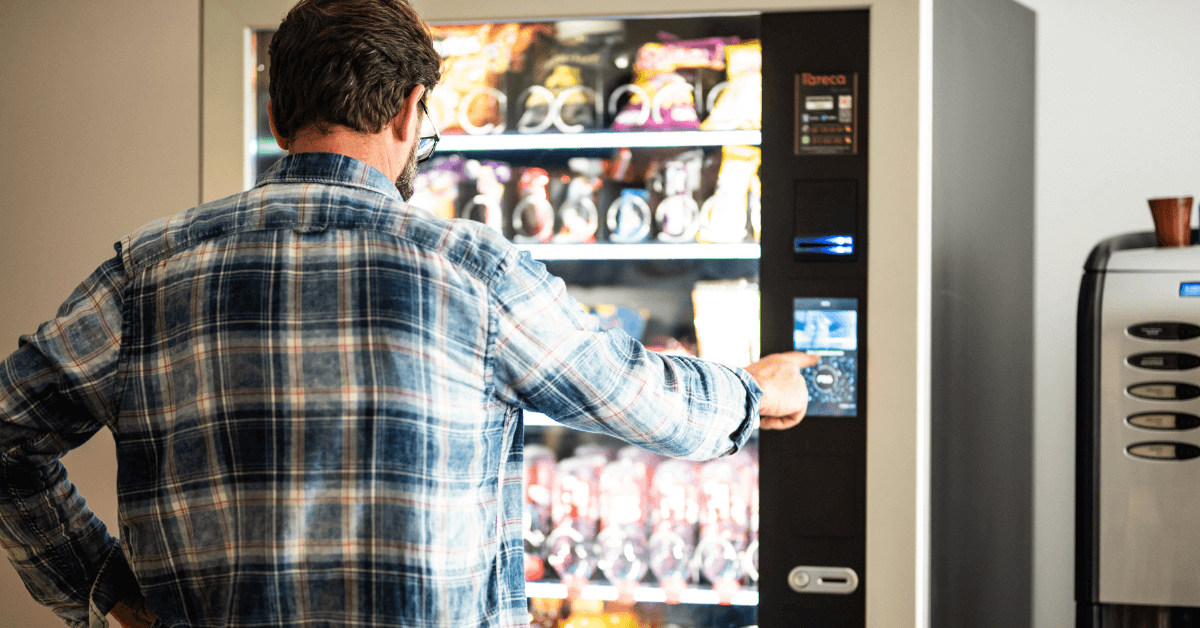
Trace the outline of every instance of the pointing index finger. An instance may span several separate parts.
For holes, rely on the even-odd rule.
[[[799,368],[803,369],[817,364],[820,360],[821,356],[810,354],[798,351],[792,351],[781,354],[796,362]]]

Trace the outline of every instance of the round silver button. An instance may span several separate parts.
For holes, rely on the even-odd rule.
[[[801,592],[810,584],[810,575],[802,568],[796,567],[788,574],[788,583],[791,588],[797,592]]]

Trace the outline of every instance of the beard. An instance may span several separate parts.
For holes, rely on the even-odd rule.
[[[414,182],[417,169],[417,161],[416,156],[417,148],[417,144],[415,141],[404,169],[395,182],[396,187],[403,199],[407,202],[412,196],[414,192]]]

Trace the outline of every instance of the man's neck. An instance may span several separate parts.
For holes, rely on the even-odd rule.
[[[289,154],[312,152],[336,153],[362,161],[380,171],[391,180],[395,180],[401,174],[404,164],[395,162],[394,136],[389,125],[376,134],[361,133],[336,124],[326,133],[320,133],[313,129],[297,133],[289,146]]]

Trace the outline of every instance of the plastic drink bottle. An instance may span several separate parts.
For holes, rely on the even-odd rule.
[[[599,521],[599,477],[605,463],[604,457],[597,455],[571,456],[559,462],[555,478],[551,516],[555,527],[547,539],[547,561],[555,569],[563,583],[567,586],[569,599],[575,599],[594,572],[598,558],[595,542]]]
[[[632,457],[625,457],[607,464],[603,469],[600,482],[600,510],[601,530],[597,539],[599,547],[599,565],[608,580],[618,588],[618,602],[631,605],[634,601],[633,593],[647,570],[647,542],[646,535],[648,482],[649,478],[646,465]]]
[[[687,461],[671,459],[661,462],[656,469],[651,482],[650,501],[651,536],[649,540],[649,558],[650,568],[658,580],[668,603],[678,603],[689,579],[689,562],[695,545],[695,533],[699,510],[695,465]]]

